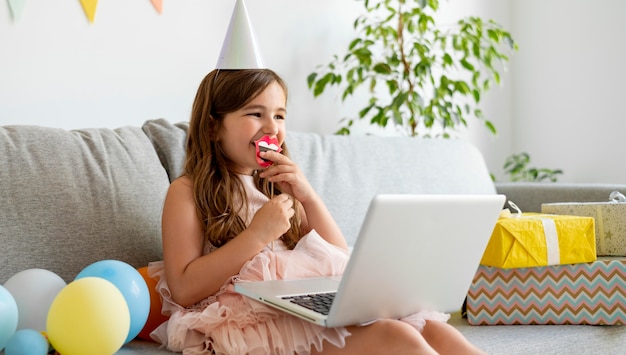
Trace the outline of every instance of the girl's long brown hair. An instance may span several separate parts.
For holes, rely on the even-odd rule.
[[[243,107],[255,98],[271,83],[276,82],[282,87],[287,97],[287,88],[285,82],[274,72],[268,69],[224,70],[215,70],[207,74],[200,85],[193,103],[186,148],[186,157],[183,174],[191,179],[197,213],[204,226],[205,240],[219,248],[247,228],[239,214],[240,210],[247,211],[248,202],[243,185],[234,169],[232,161],[226,156],[217,139],[225,115]],[[281,237],[288,248],[292,249],[301,237],[300,216],[302,208],[298,201],[294,201],[295,214],[291,221],[291,228]],[[270,184],[255,173],[255,182],[259,191],[270,197]],[[287,146],[283,143],[283,154],[288,155]],[[282,193],[276,185],[273,194]]]

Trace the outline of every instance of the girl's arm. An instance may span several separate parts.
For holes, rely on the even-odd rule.
[[[318,194],[314,193],[306,202],[300,201],[302,204],[306,215],[303,218],[303,224],[307,231],[314,229],[328,242],[336,246],[346,250],[348,249],[344,236],[339,227]]]
[[[275,163],[259,174],[260,177],[267,178],[271,181],[280,184],[281,190],[293,196],[302,203],[305,213],[303,217],[303,227],[307,230],[314,229],[328,242],[339,247],[347,250],[347,244],[343,234],[321,198],[312,187],[305,176],[296,164],[286,156],[276,152],[269,151],[261,153],[261,157],[271,160]]]
[[[277,196],[260,209],[248,228],[223,246],[207,255],[203,255],[204,228],[197,214],[190,180],[185,177],[176,180],[171,184],[164,203],[162,223],[162,235],[165,275],[174,301],[184,307],[190,306],[216,293],[227,280],[238,273],[244,264],[257,254],[269,243],[283,234],[288,227],[288,220],[293,213],[291,202],[285,197]],[[261,223],[263,219],[277,221],[276,223]],[[283,226],[286,219],[287,228]]]

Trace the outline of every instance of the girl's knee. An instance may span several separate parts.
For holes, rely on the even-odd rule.
[[[464,335],[452,326],[446,323],[437,321],[427,321],[422,334],[427,343],[440,353],[445,354],[484,354],[484,352],[473,345],[469,341]]]
[[[430,346],[420,332],[412,326],[404,322],[397,320],[383,319],[366,326],[357,326],[347,328],[353,334],[346,338],[346,346],[342,348],[324,347],[324,353],[335,354],[362,354],[366,353],[387,354],[436,354],[432,347]]]
[[[382,320],[373,324],[380,328],[376,331],[382,342],[388,346],[392,346],[401,349],[423,350],[430,349],[430,347],[420,332],[411,325],[401,321],[395,320]]]

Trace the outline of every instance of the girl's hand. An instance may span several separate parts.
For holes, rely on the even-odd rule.
[[[294,214],[293,202],[289,195],[285,194],[281,194],[271,199],[262,207],[257,211],[248,227],[254,234],[259,237],[265,246],[275,240],[279,239],[283,234],[287,232],[290,227],[290,219]]]
[[[314,190],[299,167],[285,155],[272,151],[268,151],[260,154],[262,158],[273,161],[273,164],[265,170],[259,173],[259,177],[266,178],[271,182],[279,184],[279,188],[286,194],[290,194],[302,204],[304,210],[302,222],[305,232],[315,229],[326,241],[339,247],[347,250],[347,244],[340,229],[320,197]]]
[[[293,196],[302,203],[304,203],[313,197],[315,193],[305,176],[296,164],[285,155],[272,151],[260,152],[262,158],[273,162],[274,163],[258,175],[262,178],[267,178],[270,182],[277,183],[282,191]]]

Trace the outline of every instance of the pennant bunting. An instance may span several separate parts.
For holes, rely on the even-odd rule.
[[[156,10],[159,14],[162,14],[162,0],[150,0],[152,4]]]
[[[80,0],[81,4],[86,15],[90,23],[93,23],[95,18],[95,14],[98,1],[99,0]]]
[[[22,16],[27,0],[7,0],[12,17],[14,22],[18,21]],[[96,9],[98,4],[98,0],[80,0],[81,5],[89,22],[94,24]],[[150,0],[153,6],[158,13],[162,15],[163,0]]]
[[[21,18],[26,2],[26,0],[8,0],[9,5],[14,22],[15,21],[19,20]]]

